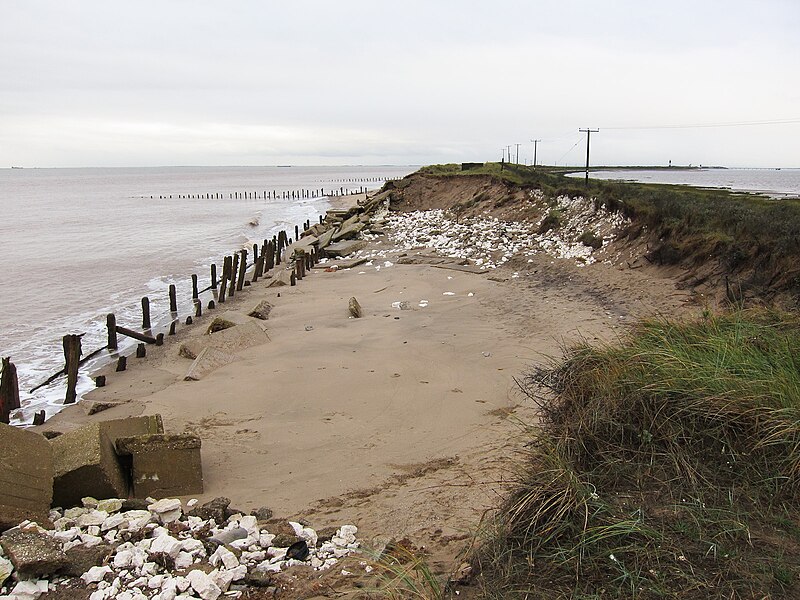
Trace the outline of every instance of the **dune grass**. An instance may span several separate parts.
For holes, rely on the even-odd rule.
[[[514,487],[475,560],[480,569],[486,598],[728,598],[797,597],[800,593],[800,484],[800,318],[785,313],[742,311],[683,324],[657,320],[643,322],[622,341],[601,347],[584,345],[570,349],[564,361],[533,371],[518,383],[541,411],[542,425],[530,428],[530,443],[523,450]]]

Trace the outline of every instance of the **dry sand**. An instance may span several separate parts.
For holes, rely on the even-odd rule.
[[[510,474],[521,421],[533,421],[533,407],[516,389],[514,378],[560,352],[563,344],[586,339],[611,339],[636,316],[684,311],[688,295],[647,269],[630,269],[601,264],[579,269],[571,262],[542,256],[479,275],[425,264],[397,264],[401,255],[417,252],[398,251],[372,265],[328,273],[319,264],[295,287],[269,287],[261,280],[180,332],[161,348],[150,347],[146,360],[129,359],[129,371],[109,374],[108,384],[48,421],[44,429],[67,430],[86,422],[142,414],[161,413],[168,432],[194,431],[201,435],[205,490],[201,500],[227,495],[235,506],[246,510],[267,505],[280,517],[304,518],[315,527],[345,523],[357,524],[360,538],[406,537],[431,551],[434,568],[442,573],[454,567],[486,510],[497,505]],[[199,381],[182,380],[191,361],[178,355],[180,344],[202,335],[211,319],[229,310],[244,315],[263,299],[275,306],[267,321],[255,321],[265,329],[269,341],[237,352],[238,360],[220,368]],[[109,400],[123,401],[120,405],[90,417],[82,405]],[[362,319],[349,318],[348,298],[356,296],[365,313]],[[391,307],[393,302],[409,302],[409,311]]]

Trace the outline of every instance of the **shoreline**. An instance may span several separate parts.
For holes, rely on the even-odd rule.
[[[177,335],[122,373],[109,373],[108,386],[94,390],[35,430],[69,430],[89,422],[160,413],[167,432],[199,434],[205,486],[200,502],[225,495],[244,511],[266,506],[283,519],[304,519],[321,528],[345,522],[356,524],[366,540],[407,538],[428,549],[436,572],[452,571],[454,558],[467,547],[484,511],[495,505],[510,478],[521,423],[535,423],[534,408],[522,402],[514,378],[545,356],[559,356],[564,342],[613,337],[625,318],[683,304],[689,295],[675,293],[673,280],[655,279],[645,272],[598,263],[588,269],[541,252],[529,258],[518,257],[492,270],[468,270],[425,249],[398,247],[385,233],[372,235],[362,253],[367,260],[348,269],[342,260],[317,264],[297,286],[268,287],[262,279],[215,311],[207,311],[189,328],[179,326]],[[238,359],[193,382],[182,380],[191,361],[180,355],[181,346],[196,341],[215,316],[239,322],[262,300],[272,305],[268,320],[260,322],[269,341],[234,351]],[[348,314],[348,299],[353,297],[362,305],[363,317],[355,320]],[[90,416],[86,409],[94,403],[110,403],[111,408]]]

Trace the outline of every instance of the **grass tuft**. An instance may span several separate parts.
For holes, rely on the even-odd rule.
[[[486,597],[511,598],[702,598],[795,597],[799,594],[800,546],[798,542],[800,465],[800,317],[769,311],[742,311],[683,324],[656,319],[640,323],[624,340],[600,347],[582,345],[568,350],[565,360],[534,370],[517,383],[541,411],[541,425],[531,429],[512,491],[500,511],[493,532],[476,557],[483,574]]]

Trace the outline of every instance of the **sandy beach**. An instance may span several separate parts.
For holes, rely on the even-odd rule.
[[[428,551],[435,571],[445,574],[458,567],[460,553],[467,548],[483,514],[497,504],[512,473],[521,423],[535,422],[534,410],[517,390],[514,377],[560,353],[563,346],[583,340],[611,340],[635,317],[687,311],[688,293],[677,290],[673,280],[652,269],[607,261],[580,268],[574,260],[543,253],[513,257],[495,270],[462,269],[455,260],[444,261],[424,245],[411,249],[396,246],[386,231],[372,236],[362,253],[379,255],[353,268],[330,269],[334,261],[317,264],[297,286],[269,287],[270,279],[260,280],[166,340],[164,347],[149,347],[146,359],[129,358],[127,372],[106,371],[108,383],[49,420],[40,430],[67,431],[90,421],[160,413],[168,433],[193,432],[201,436],[205,500],[224,495],[243,511],[267,506],[278,517],[304,520],[316,527],[354,523],[362,540],[407,539]],[[254,322],[264,336],[235,351],[236,359],[196,381],[183,380],[192,361],[181,355],[181,346],[195,344],[216,316],[238,323]],[[254,320],[246,315],[263,300],[273,305],[267,321]],[[355,296],[364,311],[361,319],[350,317],[347,300]],[[116,402],[113,407],[89,417],[87,407],[97,402]]]

